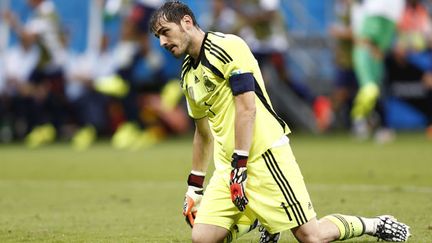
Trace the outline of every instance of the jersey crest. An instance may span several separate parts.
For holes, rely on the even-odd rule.
[[[204,74],[203,76],[204,80],[204,84],[207,91],[207,92],[211,92],[215,90],[216,86],[212,81],[211,82],[208,76]]]

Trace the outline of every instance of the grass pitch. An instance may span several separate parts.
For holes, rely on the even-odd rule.
[[[190,230],[184,221],[181,211],[186,185],[185,181],[190,169],[191,151],[191,137],[168,140],[150,149],[138,151],[120,151],[112,149],[108,143],[100,142],[87,151],[79,153],[75,152],[66,144],[57,144],[29,151],[21,145],[0,145],[0,242],[190,242]],[[318,215],[322,216],[335,212],[371,216],[382,214],[392,214],[411,226],[413,235],[409,242],[432,242],[432,142],[425,139],[423,134],[400,134],[395,142],[380,146],[372,142],[359,143],[344,135],[316,136],[295,134],[290,136],[293,150],[302,170]],[[257,242],[258,235],[255,230],[238,242]],[[289,232],[284,232],[281,242],[295,242]],[[348,242],[376,242],[374,238],[364,237]]]

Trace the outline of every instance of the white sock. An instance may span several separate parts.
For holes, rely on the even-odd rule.
[[[371,235],[375,234],[377,225],[379,219],[375,218],[370,218],[360,217],[364,224],[365,228],[365,234]]]

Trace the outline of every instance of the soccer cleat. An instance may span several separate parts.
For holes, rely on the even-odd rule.
[[[379,216],[377,219],[376,229],[372,236],[374,236],[378,238],[378,240],[382,240],[390,242],[402,242],[407,241],[410,235],[409,226],[403,223],[397,221],[393,216],[387,215],[382,215],[384,216]]]
[[[379,144],[386,144],[392,142],[396,139],[396,134],[392,129],[386,128],[380,128],[375,132],[374,137],[375,142]]]
[[[136,141],[132,144],[130,145],[130,149],[134,151],[140,149],[144,149],[152,146],[163,140],[166,135],[165,132],[164,128],[156,126],[153,127],[149,128],[148,128],[143,131],[136,137]]]
[[[26,145],[30,148],[36,148],[41,146],[45,144],[48,144],[54,141],[56,137],[56,131],[53,125],[49,124],[45,124],[36,127],[27,135],[25,139],[26,141]]]
[[[369,133],[369,127],[367,122],[366,119],[356,119],[353,121],[352,128],[352,133],[354,136],[354,138],[360,141],[364,141],[367,140],[370,134]]]
[[[133,122],[126,122],[119,127],[114,134],[111,140],[111,143],[115,149],[124,149],[132,147],[137,141],[138,138],[141,133],[141,130],[138,125]]]
[[[96,130],[93,126],[89,125],[82,128],[73,136],[72,141],[72,145],[75,150],[79,151],[83,151],[87,149],[93,144],[96,139],[97,134]]]
[[[281,234],[279,233],[272,234],[269,232],[261,225],[260,227],[259,225],[260,237],[260,243],[276,243],[279,241],[280,237]]]

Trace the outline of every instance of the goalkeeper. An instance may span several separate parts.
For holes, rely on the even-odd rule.
[[[186,215],[193,213],[192,201],[199,199],[205,173],[212,156],[215,164],[215,169],[200,203],[200,207],[195,219],[192,231],[192,242],[222,242],[227,236],[242,215],[253,215],[272,237],[283,231],[290,229],[299,242],[327,242],[352,238],[367,234],[388,241],[406,241],[409,236],[409,227],[390,216],[384,216],[369,218],[336,214],[317,219],[316,215],[301,173],[289,144],[289,128],[274,111],[267,94],[258,64],[248,47],[242,39],[234,35],[211,32],[205,32],[198,26],[193,13],[188,6],[178,1],[169,1],[162,5],[152,16],[150,23],[151,30],[160,41],[160,45],[177,57],[184,57],[182,68],[180,85],[186,97],[189,115],[195,120],[196,127],[193,142],[192,171],[188,179],[189,189],[186,195]],[[268,236],[260,242],[272,242]]]

